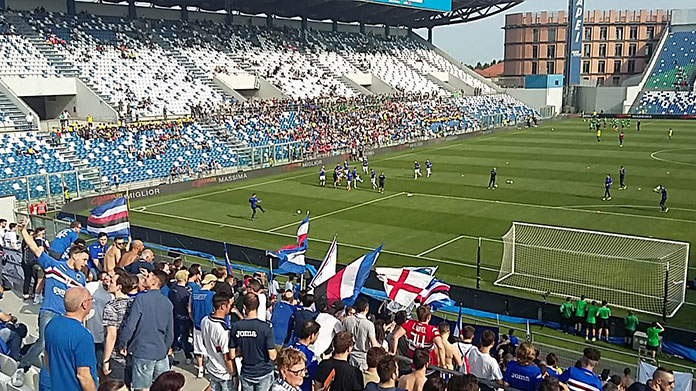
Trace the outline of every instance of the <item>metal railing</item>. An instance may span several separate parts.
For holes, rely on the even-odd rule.
[[[26,203],[27,205],[40,200],[50,203],[62,203],[64,200],[64,189],[67,188],[69,195],[73,198],[81,197],[87,194],[93,194],[100,191],[101,173],[101,169],[96,168],[90,168],[42,174],[37,174],[11,178],[0,179],[0,189],[7,195],[14,195],[21,204]],[[84,176],[89,175],[96,175],[97,175],[98,184],[93,183]]]

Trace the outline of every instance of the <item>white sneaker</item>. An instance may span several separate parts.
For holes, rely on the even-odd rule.
[[[22,368],[18,368],[12,376],[11,379],[11,384],[13,387],[17,387],[19,388],[23,387],[24,383],[24,379],[25,373],[23,369]]]
[[[197,378],[201,379],[202,377],[203,379],[204,371],[202,367],[201,367],[198,368]]]
[[[33,304],[35,305],[38,305],[42,303],[43,301],[43,296],[41,294],[36,294],[33,300]]]

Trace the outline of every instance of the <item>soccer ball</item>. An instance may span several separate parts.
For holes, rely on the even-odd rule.
[[[513,184],[514,183],[513,180],[510,179],[505,182],[508,184]]]
[[[297,214],[301,214],[302,212],[299,208],[296,212]]]

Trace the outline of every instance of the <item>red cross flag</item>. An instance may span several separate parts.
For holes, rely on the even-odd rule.
[[[410,306],[419,294],[429,285],[434,276],[405,268],[376,268],[377,277],[384,283],[385,291],[389,299],[406,307]]]

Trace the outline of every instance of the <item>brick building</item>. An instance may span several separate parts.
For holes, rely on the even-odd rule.
[[[670,12],[662,10],[614,11],[589,11],[585,12],[581,74],[581,78],[587,80],[595,80],[598,85],[619,85],[627,79],[644,71],[666,28],[670,17]],[[524,86],[524,76],[532,74],[563,74],[564,64],[567,18],[566,11],[555,12],[519,13],[506,15],[505,36],[504,72],[499,81],[502,85],[520,87]]]

